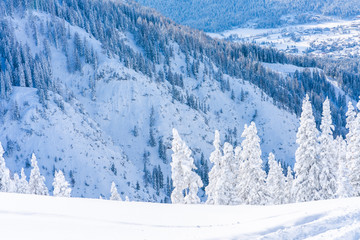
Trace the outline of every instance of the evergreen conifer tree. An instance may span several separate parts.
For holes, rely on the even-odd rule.
[[[242,150],[240,154],[241,160],[243,165],[242,170],[239,175],[240,179],[241,186],[239,187],[240,191],[238,194],[238,201],[247,204],[251,204],[262,205],[267,203],[268,199],[268,193],[266,187],[266,181],[265,183],[266,173],[262,168],[262,164],[260,143],[260,139],[257,134],[256,124],[253,121],[249,126],[245,125],[244,133],[242,133],[242,137],[245,138],[241,144]]]
[[[222,165],[221,174],[219,181],[220,187],[220,191],[218,194],[218,204],[227,205],[234,205],[234,202],[235,204],[237,198],[235,190],[236,178],[237,176],[236,171],[238,167],[235,161],[233,147],[230,143],[226,142],[224,145],[224,149],[223,150],[224,154],[221,161]]]
[[[355,136],[356,126],[355,122],[356,118],[356,113],[354,108],[351,102],[349,102],[348,105],[348,109],[346,113],[346,127],[348,130],[348,132],[346,136],[346,141],[347,145],[346,150],[346,160],[347,166],[350,170],[351,166],[351,162],[354,155],[354,152],[356,152],[356,140]]]
[[[173,150],[171,166],[172,170],[172,177],[174,189],[171,195],[172,203],[182,203],[191,204],[198,203],[201,201],[197,195],[198,189],[203,186],[200,177],[192,170],[197,168],[195,167],[194,160],[191,156],[191,151],[180,137],[176,129],[173,129],[173,133],[172,150]]]
[[[122,201],[122,200],[117,190],[116,186],[114,182],[112,182],[111,187],[111,193],[110,200],[118,201]]]
[[[347,163],[349,164],[348,169],[349,167],[350,173],[349,171],[350,182],[352,185],[354,192],[354,196],[360,196],[360,150],[359,152],[360,146],[360,114],[358,113],[353,121],[350,120],[349,126],[350,125],[349,131],[350,139],[347,139],[348,143],[347,148]],[[358,104],[357,103],[357,108],[360,109],[360,100]],[[350,131],[352,132],[350,135]]]
[[[4,150],[0,142],[0,192],[9,192],[11,187],[10,185],[11,185],[10,171],[9,170],[6,166],[5,160],[3,156],[4,152]]]
[[[13,185],[9,188],[11,189],[10,192],[19,193],[19,190],[18,190],[20,186],[20,179],[18,174],[16,173],[14,173],[13,180],[11,185]]]
[[[62,171],[60,169],[59,171],[55,171],[55,175],[53,184],[52,184],[54,189],[53,192],[53,196],[58,197],[70,197],[71,193],[71,188],[69,187],[69,183],[66,181]]]
[[[236,194],[236,196],[234,199],[232,204],[234,205],[238,205],[243,203],[243,199],[240,198],[239,194],[242,190],[244,187],[242,178],[244,171],[243,166],[244,168],[244,165],[241,157],[241,153],[242,149],[241,146],[237,146],[234,151],[234,161],[235,161],[237,165],[235,171],[234,186],[234,190]]]
[[[337,137],[336,141],[337,151],[338,170],[337,177],[337,188],[336,197],[341,198],[353,197],[353,188],[349,180],[349,171],[347,167],[346,160],[346,142],[341,138],[343,137]]]
[[[307,94],[303,102],[302,113],[300,119],[300,126],[298,130],[296,142],[299,146],[296,151],[295,156],[295,160],[296,160],[294,168],[295,172],[295,177],[293,185],[293,199],[297,202],[302,202],[322,199],[319,192],[321,188],[319,177],[321,171],[322,165],[318,155],[318,148],[319,150],[317,139],[318,131],[316,128],[315,120],[313,114],[312,107]]]
[[[35,154],[32,154],[31,163],[32,169],[30,174],[29,185],[29,191],[31,194],[42,195],[49,195],[48,190],[45,184],[45,179],[40,173],[39,167],[38,167],[36,158]]]
[[[320,199],[330,199],[334,198],[337,189],[336,178],[337,175],[336,170],[336,153],[334,144],[333,133],[334,127],[332,123],[330,107],[330,102],[328,97],[323,104],[323,111],[321,123],[320,127],[321,133],[319,139],[319,155],[322,167],[319,177],[321,187],[320,190]]]
[[[23,167],[21,170],[21,177],[18,184],[17,189],[17,191],[18,193],[27,194],[29,193],[29,184],[27,180],[26,181],[26,177]]]
[[[218,194],[220,190],[220,187],[219,180],[221,176],[221,166],[222,168],[221,160],[222,156],[221,149],[220,132],[216,130],[215,133],[215,137],[213,143],[213,145],[215,149],[210,155],[210,161],[213,165],[209,173],[209,183],[205,190],[208,197],[206,203],[209,204],[219,204]]]
[[[293,201],[292,190],[293,182],[294,178],[293,180],[292,170],[290,166],[288,166],[286,180],[285,188],[284,192],[285,200],[284,198],[284,203],[292,203]]]
[[[275,159],[274,153],[270,153],[268,158],[269,168],[270,166],[269,172],[267,178],[267,189],[269,192],[269,203],[276,204],[283,204],[285,201],[285,178],[282,172],[282,168],[280,164]]]

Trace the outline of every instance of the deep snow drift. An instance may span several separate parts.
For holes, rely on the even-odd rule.
[[[122,202],[103,200],[71,198],[61,198],[27,195],[0,193],[0,238],[9,240],[18,239],[88,239],[228,239],[360,239],[360,198],[341,199],[273,206],[223,206],[201,205],[177,205],[134,202]]]

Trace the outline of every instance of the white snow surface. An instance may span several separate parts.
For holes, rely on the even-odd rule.
[[[70,198],[60,198],[44,196],[0,193],[0,238],[9,240],[22,239],[55,239],[84,239],[88,240],[97,239],[236,239],[360,239],[360,198],[354,198],[269,206],[245,206],[193,205],[165,204],[138,202],[126,202],[92,199]]]

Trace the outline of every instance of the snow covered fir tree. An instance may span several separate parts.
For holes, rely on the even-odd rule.
[[[69,188],[69,183],[66,181],[62,171],[60,169],[59,171],[55,171],[55,175],[53,185],[54,190],[53,191],[53,195],[56,197],[70,197],[71,193],[71,188]]]

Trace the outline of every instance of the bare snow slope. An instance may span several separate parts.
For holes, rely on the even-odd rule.
[[[341,199],[274,206],[223,206],[201,205],[178,205],[132,202],[121,202],[104,200],[69,198],[59,198],[30,195],[0,193],[0,238],[8,240],[23,239],[53,239],[77,239],[171,239],[310,239],[360,239],[360,198]]]

